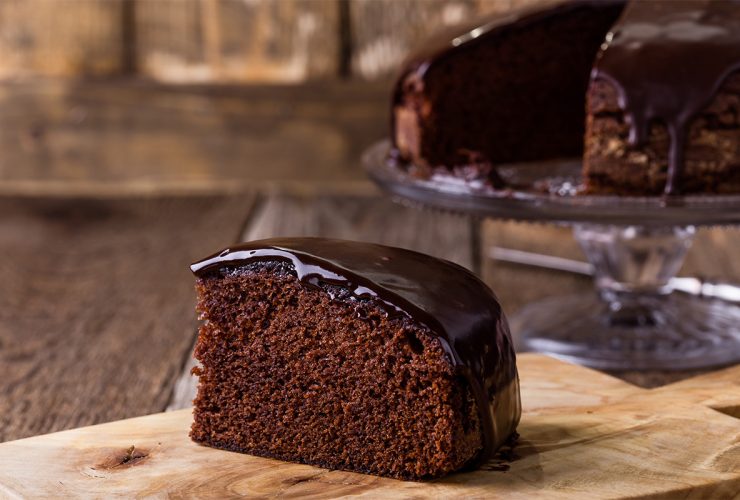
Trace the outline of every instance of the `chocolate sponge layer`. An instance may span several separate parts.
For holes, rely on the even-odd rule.
[[[435,478],[463,467],[480,453],[483,446],[478,410],[466,381],[456,373],[437,336],[405,317],[390,317],[374,300],[358,301],[341,288],[312,286],[297,279],[287,264],[280,262],[263,262],[208,274],[197,279],[198,307],[203,320],[194,354],[202,366],[193,370],[200,378],[191,436],[195,441],[215,447],[301,463],[407,479]]]

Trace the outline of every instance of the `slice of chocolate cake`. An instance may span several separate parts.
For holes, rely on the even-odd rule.
[[[495,186],[499,184],[495,168],[498,164],[582,156],[586,93],[593,61],[606,34],[624,7],[624,0],[574,0],[563,1],[486,18],[469,27],[440,35],[429,41],[404,64],[392,98],[392,138],[398,163],[412,168],[412,174],[427,178],[436,172],[474,180],[487,179]]]
[[[520,417],[519,387],[514,352],[504,315],[492,291],[469,271],[452,263],[407,250],[371,244],[318,238],[289,238],[257,241],[234,246],[191,266],[197,277],[198,307],[202,321],[194,355],[202,365],[193,371],[200,377],[191,436],[197,442],[218,448],[314,465],[406,479],[433,478],[486,461],[504,441],[513,436]]]
[[[631,2],[608,37],[608,43],[597,60],[588,95],[588,118],[584,171],[588,190],[593,193],[639,194],[740,193],[740,2],[736,0],[662,0]]]

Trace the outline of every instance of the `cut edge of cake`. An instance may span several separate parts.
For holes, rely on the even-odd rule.
[[[201,324],[195,354],[202,365],[194,371],[201,377],[195,404],[195,417],[191,437],[197,442],[234,451],[331,468],[413,480],[430,479],[476,465],[513,435],[521,413],[517,378],[508,331],[494,330],[485,350],[503,350],[502,366],[497,367],[497,387],[487,386],[485,409],[481,410],[469,373],[453,360],[455,349],[466,349],[466,345],[453,346],[424,322],[405,314],[389,314],[388,296],[358,297],[336,282],[311,282],[300,278],[293,261],[272,259],[236,263],[232,260],[196,272]],[[279,247],[295,256],[301,252],[270,244],[303,239],[264,241],[248,248]],[[399,249],[371,245],[373,252],[388,248],[392,259],[399,260]],[[310,405],[311,399],[332,410],[322,413]],[[271,403],[270,397],[287,398],[288,404]],[[325,374],[311,372],[321,367],[318,360],[323,359]],[[347,388],[345,380],[363,379]],[[460,266],[444,263],[446,272]],[[362,358],[368,373],[358,370]],[[231,254],[250,250],[231,248]],[[210,258],[224,258],[223,252]],[[340,246],[361,244],[341,242]],[[279,417],[289,419],[279,424]],[[461,267],[458,272],[470,274]]]

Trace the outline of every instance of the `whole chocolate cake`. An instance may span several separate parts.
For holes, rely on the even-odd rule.
[[[592,64],[608,30],[618,18],[624,6],[623,0],[574,0],[483,18],[473,25],[436,36],[422,45],[404,64],[392,98],[392,136],[400,164],[412,167],[415,175],[426,177],[435,173],[450,174],[468,179],[489,179],[496,187],[500,186],[495,167],[501,164],[577,156],[582,154],[585,117],[585,100]]]
[[[435,174],[484,181],[495,187],[505,186],[495,168],[503,164],[583,156],[586,192],[633,195],[740,192],[740,73],[740,3],[736,0],[672,0],[650,1],[602,0],[564,0],[503,15],[488,17],[471,26],[429,41],[405,63],[392,98],[393,161],[416,176],[428,177]]]
[[[470,272],[457,265],[416,252],[372,244],[316,238],[288,238],[257,241],[235,246],[191,265],[196,278],[202,324],[194,353],[201,365],[193,371],[200,377],[191,439],[210,446],[284,460],[406,479],[433,478],[486,461],[504,441],[514,436],[520,416],[518,376],[506,319],[492,291]]]

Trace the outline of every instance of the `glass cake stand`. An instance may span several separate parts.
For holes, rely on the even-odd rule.
[[[433,176],[429,179],[414,178],[388,162],[389,141],[382,141],[369,148],[363,156],[363,162],[370,178],[399,202],[485,217],[572,225],[575,237],[592,265],[596,292],[554,297],[530,304],[510,320],[520,349],[541,352],[591,367],[614,370],[647,370],[695,369],[740,362],[740,303],[674,292],[670,283],[680,268],[698,226],[740,225],[740,195],[661,197],[631,197],[578,195],[581,164],[577,161],[546,162],[502,167],[498,171],[511,188],[496,191],[485,185]]]

